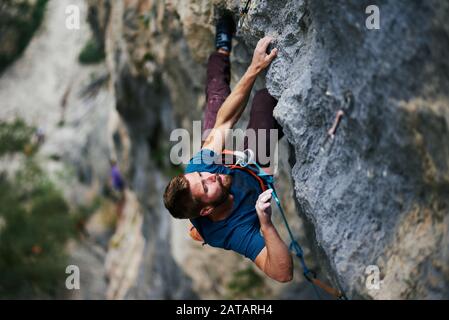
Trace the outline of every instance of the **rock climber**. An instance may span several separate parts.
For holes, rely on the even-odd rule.
[[[209,56],[207,67],[206,105],[203,122],[203,132],[211,132],[205,137],[201,151],[194,156],[186,167],[184,173],[173,178],[167,186],[164,195],[164,204],[174,218],[190,220],[203,241],[211,246],[235,251],[250,259],[269,277],[280,282],[289,282],[293,276],[292,258],[287,246],[280,237],[271,220],[271,188],[264,192],[256,177],[243,170],[233,169],[209,160],[220,156],[224,149],[224,137],[239,119],[244,110],[252,88],[257,77],[278,56],[276,47],[267,54],[267,49],[273,38],[265,37],[259,40],[253,54],[252,61],[244,74],[231,93],[230,86],[230,55],[232,48],[232,38],[235,33],[235,24],[231,13],[225,12],[217,22],[215,41],[216,51]],[[256,93],[253,100],[247,129],[276,129],[280,131],[278,138],[282,137],[282,131],[272,114],[278,101],[269,94],[267,89],[262,89]],[[265,144],[270,145],[270,138],[267,134]]]
[[[119,222],[120,221],[125,203],[126,199],[125,186],[125,182],[115,159],[110,159],[110,181],[113,189],[117,196],[116,203],[116,209]]]

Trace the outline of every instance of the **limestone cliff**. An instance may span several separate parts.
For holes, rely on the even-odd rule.
[[[272,93],[281,98],[275,115],[282,124],[295,151],[292,173],[299,210],[312,224],[318,246],[334,275],[349,296],[386,299],[421,298],[447,298],[449,293],[448,244],[449,155],[448,132],[449,115],[447,89],[449,82],[447,52],[449,48],[449,26],[445,20],[449,13],[449,6],[444,1],[411,2],[379,1],[381,30],[368,30],[365,26],[365,8],[372,3],[365,1],[346,1],[337,5],[330,1],[294,1],[284,4],[269,1],[266,6],[261,5],[254,12],[255,19],[252,28],[278,35],[279,44],[285,55],[275,63],[268,74],[268,83]],[[348,108],[335,138],[330,144],[323,141],[337,111],[344,106],[344,95],[348,90],[354,96],[352,110]],[[365,284],[365,271],[368,265],[377,265],[381,272],[380,290],[368,290]],[[268,25],[256,16],[271,17]]]

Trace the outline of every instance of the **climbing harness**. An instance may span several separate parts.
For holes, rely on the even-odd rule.
[[[262,169],[255,160],[254,152],[247,148],[244,152],[224,150],[222,155],[232,155],[236,160],[234,165],[225,165],[231,169],[244,170],[256,178],[261,186],[262,191],[266,191],[268,189],[273,189],[272,194],[290,237],[291,241],[289,248],[289,250],[294,251],[300,262],[303,272],[304,277],[311,283],[317,297],[321,300],[321,297],[317,289],[317,287],[340,300],[347,300],[346,296],[341,291],[327,285],[318,279],[316,272],[308,268],[304,258],[304,254],[303,250],[299,244],[295,239],[287,220],[279,198],[274,187],[274,179],[272,175]],[[195,240],[200,241],[204,241],[198,231],[192,226],[190,229],[190,236]]]

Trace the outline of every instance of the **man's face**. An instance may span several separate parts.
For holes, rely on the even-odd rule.
[[[185,174],[185,178],[189,181],[190,187],[191,192],[194,198],[198,199],[198,200],[207,205],[216,206],[222,203],[227,199],[229,195],[230,181],[230,176],[221,174],[214,174],[206,172],[195,172],[191,173]]]

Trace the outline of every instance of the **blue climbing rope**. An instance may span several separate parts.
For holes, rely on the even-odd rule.
[[[268,174],[253,160],[254,156],[251,150],[247,150],[251,155],[246,157],[251,160],[239,159],[236,164],[251,170],[266,182],[268,188],[273,190],[272,195],[275,201],[290,237],[291,241],[289,248],[290,251],[293,251],[299,260],[302,268],[304,277],[311,283],[315,293],[320,300],[321,297],[318,291],[317,286],[319,287],[328,293],[335,296],[339,299],[345,300],[347,299],[343,293],[338,290],[329,287],[318,280],[315,272],[309,269],[305,261],[303,249],[295,239],[288,222],[281,204],[280,200],[274,187],[274,180],[273,176]]]

